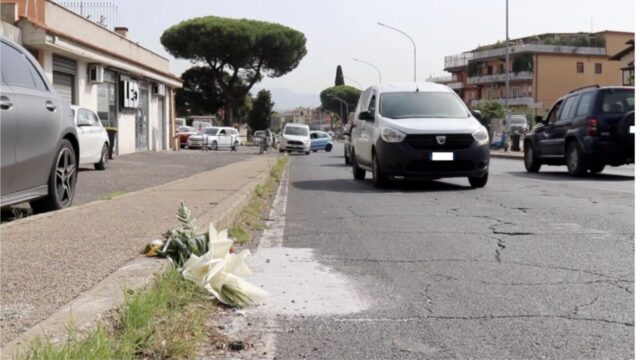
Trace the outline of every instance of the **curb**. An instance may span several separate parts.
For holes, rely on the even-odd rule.
[[[492,158],[508,159],[513,160],[518,160],[522,161],[524,158],[524,156],[517,156],[506,154],[495,154],[493,153],[490,155],[491,157]]]
[[[0,354],[1,359],[11,359],[22,346],[30,344],[37,337],[48,338],[53,344],[65,341],[67,337],[69,325],[73,325],[78,331],[85,332],[95,328],[99,320],[106,318],[109,312],[121,306],[124,302],[124,290],[137,290],[145,287],[153,280],[155,275],[168,267],[171,263],[165,259],[151,258],[141,255],[132,260],[99,282],[93,287],[59,309],[47,318],[29,329],[10,342],[3,345]],[[242,188],[201,214],[198,219],[207,219],[219,229],[228,227],[249,202],[257,185],[264,183],[268,177],[270,169],[280,157],[274,157],[267,160],[269,165],[266,171],[256,176]],[[188,177],[168,183],[134,192],[125,194],[123,196],[149,191],[165,186],[185,181]],[[85,205],[69,208],[61,211],[71,211],[104,202],[100,200]],[[18,223],[33,221],[32,217],[27,217]],[[36,218],[55,215],[55,213],[37,215]],[[220,207],[226,210],[222,212],[213,212]]]

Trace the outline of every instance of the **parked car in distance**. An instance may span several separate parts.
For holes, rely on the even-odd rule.
[[[106,170],[108,166],[109,152],[109,141],[107,132],[97,115],[91,110],[83,107],[71,106],[74,117],[74,121],[76,125],[79,142],[79,165],[93,164],[96,170]]]
[[[176,129],[181,128],[179,127],[187,126],[186,121],[186,119],[182,118],[175,118],[175,125]]]
[[[485,186],[488,180],[490,155],[488,132],[473,115],[464,103],[452,89],[444,85],[426,82],[392,83],[375,85],[362,92],[356,109],[357,125],[353,131],[351,139],[352,144],[351,161],[355,180],[363,180],[367,171],[372,172],[374,185],[383,188],[391,178],[437,179],[447,177],[467,177],[471,186],[475,188]]]
[[[526,117],[525,115],[512,114],[506,121],[506,126],[507,130],[510,135],[522,135],[526,134],[529,130],[529,128]]]
[[[309,126],[305,124],[287,123],[283,130],[279,147],[280,152],[302,152],[309,156],[311,150],[311,143]]]
[[[617,86],[607,87],[592,86],[575,90],[557,100],[544,119],[540,116],[536,120],[537,124],[525,138],[524,146],[525,154],[524,162],[527,172],[539,172],[541,165],[566,165],[569,173],[574,176],[585,176],[587,172],[600,173],[607,166],[617,166],[634,163],[634,134],[630,129],[635,123],[635,99],[634,88]]]
[[[239,133],[235,128],[229,127],[208,127],[198,134],[189,136],[187,142],[188,148],[201,148],[206,145],[209,149],[216,150],[220,148],[232,148],[236,149],[239,145]]]
[[[34,212],[40,212],[65,208],[72,204],[75,193],[78,170],[79,141],[70,105],[58,94],[37,62],[29,52],[19,45],[4,38],[0,38],[1,45],[0,56],[0,85],[1,183],[0,207],[29,201]]]
[[[186,147],[187,145],[187,139],[192,135],[196,135],[200,133],[193,127],[187,126],[182,126],[178,128],[177,133],[178,138],[179,136],[180,146],[182,147]]]
[[[319,150],[323,150],[327,152],[331,152],[333,145],[331,136],[327,133],[322,131],[310,131],[311,147],[310,145],[311,151],[316,152]]]
[[[351,140],[351,136],[352,132],[355,127],[355,124],[349,126],[348,131],[345,131],[344,136],[344,155],[345,165],[350,165],[351,163],[352,144]]]

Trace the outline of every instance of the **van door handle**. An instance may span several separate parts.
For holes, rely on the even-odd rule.
[[[48,111],[54,112],[57,108],[57,107],[54,103],[49,100],[45,103],[45,105]]]
[[[4,110],[10,110],[13,106],[13,104],[11,103],[9,98],[5,96],[1,96],[0,99],[0,108]]]

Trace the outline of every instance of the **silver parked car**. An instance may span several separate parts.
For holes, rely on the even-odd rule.
[[[30,53],[19,45],[2,38],[0,56],[0,70],[1,162],[1,186],[0,207],[29,201],[34,211],[38,212],[61,209],[69,206],[73,203],[77,177],[79,145],[70,105],[60,97],[48,80],[45,73]]]

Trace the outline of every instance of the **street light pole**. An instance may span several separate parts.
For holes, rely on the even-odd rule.
[[[357,58],[353,58],[354,61],[360,62],[368,65],[372,67],[377,71],[379,79],[379,83],[383,82],[382,81],[382,78],[380,70],[374,65],[368,62]]]
[[[398,32],[402,34],[408,38],[411,42],[413,46],[414,74],[414,82],[417,82],[417,67],[416,50],[416,46],[415,42],[412,37],[403,31],[394,27],[378,22],[377,24],[383,27],[385,27]]]
[[[344,78],[353,82],[357,85],[359,86],[360,90],[362,90],[362,85],[357,81],[351,78],[344,76],[343,76]]]
[[[511,68],[510,64],[509,41],[509,0],[506,0],[506,68],[506,95],[505,99],[506,115],[507,120],[511,119],[510,118],[509,101],[510,91],[510,72]],[[507,122],[506,120],[505,125],[508,125]]]
[[[348,103],[342,99],[337,96],[333,95],[328,96],[340,102],[341,103],[340,106],[342,112],[342,104],[344,104],[346,109],[346,115],[345,117],[347,118],[346,120],[348,120],[349,111],[348,107]],[[346,119],[344,117],[341,119],[342,121],[342,125],[344,125],[348,122],[344,120]]]

